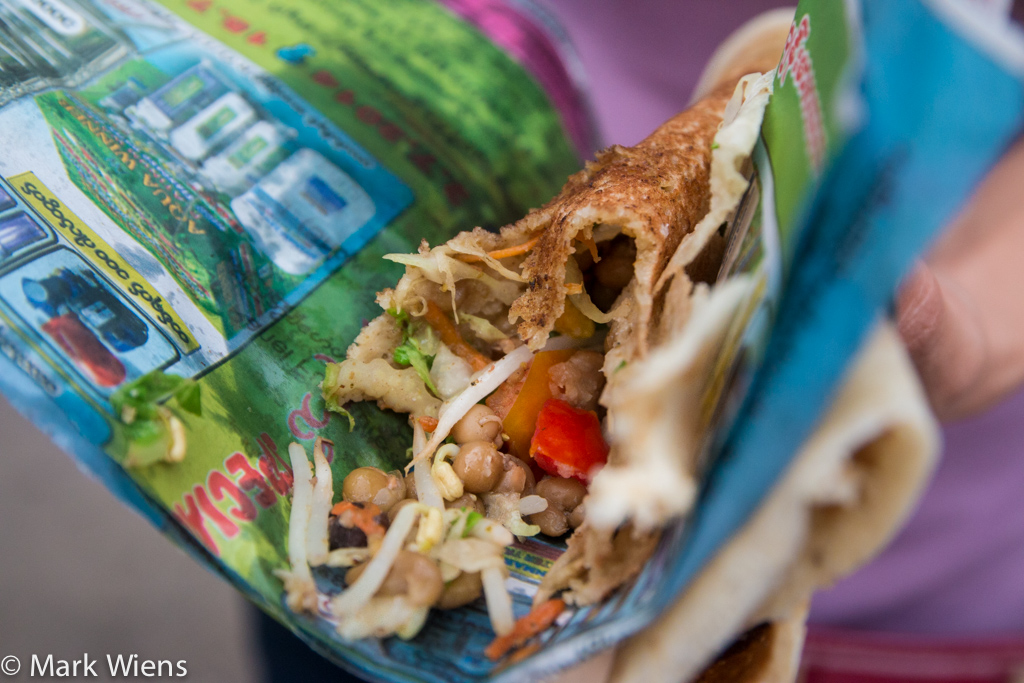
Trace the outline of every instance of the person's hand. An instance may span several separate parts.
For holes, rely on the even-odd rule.
[[[1018,142],[984,181],[966,208],[924,261],[918,264],[902,285],[896,304],[897,323],[937,416],[944,420],[956,419],[981,411],[1024,384],[1024,185],[1024,141]]]

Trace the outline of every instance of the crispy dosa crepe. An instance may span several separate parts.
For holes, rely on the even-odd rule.
[[[544,578],[536,599],[538,603],[563,590],[566,601],[581,605],[596,603],[628,578],[636,574],[654,549],[662,524],[689,511],[694,501],[698,476],[696,459],[708,422],[701,403],[713,378],[714,362],[738,309],[748,300],[756,284],[750,277],[736,277],[716,287],[713,302],[706,284],[693,285],[689,267],[710,250],[712,237],[732,218],[749,184],[749,162],[771,89],[773,72],[741,78],[725,111],[723,124],[715,137],[708,185],[711,192],[708,211],[680,243],[653,287],[654,318],[640,319],[630,328],[612,325],[604,369],[614,368],[600,401],[608,408],[612,447],[606,467],[593,479],[587,504],[587,522],[570,540],[568,548]],[[643,334],[653,348],[648,354],[628,342],[615,346],[621,332],[627,339]],[[629,348],[626,359],[611,350]]]
[[[552,201],[507,229],[510,234],[532,235],[543,229],[537,246],[522,265],[528,288],[510,309],[510,320],[518,323],[519,336],[533,349],[542,348],[563,310],[566,296],[566,263],[573,250],[573,240],[587,241],[620,232],[632,237],[636,244],[635,277],[628,293],[630,313],[622,318],[630,331],[612,333],[624,343],[629,336],[641,354],[645,350],[654,301],[655,284],[683,238],[691,232],[710,207],[710,167],[711,147],[734,88],[725,84],[685,112],[671,119],[635,147],[612,146],[570,179],[563,191]]]
[[[883,325],[868,344],[827,416],[756,515],[725,547],[660,620],[619,648],[612,665],[607,656],[588,680],[608,678],[613,681],[793,681],[797,675],[810,594],[854,570],[882,548],[909,513],[933,467],[938,448],[937,429],[905,352],[891,327]],[[648,358],[649,370],[606,390],[606,404],[616,407],[618,442],[636,448],[618,448],[619,457],[596,478],[591,489],[591,522],[608,529],[628,518],[643,527],[687,508],[695,492],[696,447],[702,430],[699,401],[712,374],[709,361],[724,338],[727,322],[742,305],[749,283],[737,282],[688,295],[696,245],[708,253],[701,231],[717,224],[715,197],[726,214],[745,188],[743,178],[733,176],[714,190],[710,212],[697,227],[689,252],[682,246],[661,275],[666,301],[654,344],[662,344]],[[792,9],[766,13],[744,26],[719,49],[706,70],[697,93],[705,92],[757,53],[777,57],[792,20]],[[585,553],[571,552],[554,574],[565,573],[562,587],[572,587],[573,568],[584,564]],[[602,536],[596,530],[581,530],[575,545],[586,551],[588,539]],[[652,496],[640,497],[628,489],[639,484]],[[712,186],[723,168],[712,166]],[[575,669],[563,681],[577,680]],[[741,163],[727,168],[742,172]]]
[[[935,464],[939,443],[938,430],[910,361],[894,329],[887,324],[880,327],[862,353],[825,418],[755,515],[706,567],[675,604],[655,624],[628,641],[618,650],[610,681],[674,681],[691,679],[731,642],[736,634],[760,623],[784,623],[799,617],[814,590],[828,586],[872,557],[889,541],[912,510]],[[775,644],[780,656],[791,647],[782,639]]]
[[[651,288],[649,315],[638,312],[634,319],[612,322],[604,371],[609,380],[600,402],[609,408],[609,429],[614,438],[607,466],[594,478],[587,503],[587,523],[570,539],[569,548],[548,573],[535,600],[539,602],[562,590],[567,601],[582,605],[596,602],[640,570],[656,543],[660,527],[670,518],[687,513],[694,502],[698,476],[697,457],[709,416],[700,404],[712,380],[713,360],[737,311],[746,303],[758,283],[746,278],[729,283],[716,293],[717,301],[709,306],[707,288],[695,283],[716,281],[725,241],[719,230],[731,221],[750,183],[751,156],[772,89],[774,72],[794,11],[783,9],[762,14],[740,29],[724,43],[709,63],[699,86],[702,97],[738,80],[713,143],[707,211],[683,238]],[[615,548],[631,548],[625,555]]]
[[[446,244],[431,248],[424,242],[417,254],[386,257],[406,265],[406,272],[394,289],[382,291],[377,298],[382,308],[423,316],[430,301],[460,322],[460,313],[483,318],[501,334],[517,336],[534,350],[542,348],[566,308],[567,297],[596,322],[611,323],[606,343],[605,375],[624,361],[630,362],[646,353],[654,310],[657,284],[670,260],[711,208],[711,149],[728,104],[737,101],[735,83],[718,86],[708,97],[666,123],[635,147],[612,146],[567,181],[562,191],[546,205],[496,233],[479,228],[458,235]],[[422,386],[416,386],[414,369],[393,367],[386,359],[402,338],[395,321],[382,316],[362,331],[324,396],[330,404],[339,406],[349,401],[376,400],[382,408],[435,417],[441,404]],[[579,270],[574,256],[590,250],[598,254],[619,235],[626,235],[635,246],[634,274],[608,312],[599,311],[578,285]],[[507,257],[500,254],[520,248],[536,239],[532,248]],[[693,244],[688,251],[700,252],[700,244]]]
[[[340,364],[328,364],[322,388],[327,407],[341,412],[349,401],[375,400],[380,407],[406,413],[431,436],[418,442],[406,471],[415,470],[415,494],[423,504],[475,508],[516,535],[561,535],[574,528],[567,552],[545,579],[538,599],[565,588],[567,603],[594,603],[637,574],[657,546],[661,523],[687,510],[692,499],[692,468],[663,480],[668,486],[655,497],[660,506],[644,516],[635,504],[615,507],[620,523],[606,523],[610,516],[579,526],[605,502],[592,497],[579,504],[598,466],[609,459],[596,412],[599,398],[607,406],[606,425],[616,425],[615,410],[630,404],[632,393],[616,391],[621,369],[644,360],[652,345],[670,337],[690,317],[692,284],[688,270],[734,211],[747,185],[745,170],[771,85],[771,75],[755,74],[717,88],[695,106],[670,120],[634,148],[611,147],[571,178],[556,198],[496,234],[478,228],[431,249],[425,242],[417,253],[386,256],[407,267],[397,286],[377,295],[384,313],[363,329]],[[563,415],[591,415],[591,450],[569,463],[552,455],[546,463],[534,458],[535,426],[553,398]],[[499,421],[500,431],[483,441],[457,440],[457,446],[444,445],[453,427],[486,398],[486,419]],[[619,449],[614,440],[623,432],[613,427],[609,470],[625,477],[650,465],[632,448]],[[484,458],[505,473],[470,481],[469,457]],[[544,388],[523,389],[553,331],[561,333],[533,375]],[[535,491],[531,469],[530,460],[546,473]],[[521,391],[536,408],[513,411]],[[470,457],[469,442],[484,450]],[[522,422],[518,439],[509,425]],[[609,323],[606,336],[595,325]],[[565,497],[574,484],[581,493]],[[714,271],[718,257],[706,259]]]

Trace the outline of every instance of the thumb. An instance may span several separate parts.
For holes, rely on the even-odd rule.
[[[980,408],[985,401],[976,390],[981,382],[988,358],[986,339],[970,298],[952,279],[934,270],[923,262],[918,262],[901,286],[896,299],[896,314],[898,329],[916,367],[933,408],[942,420],[958,418]]]

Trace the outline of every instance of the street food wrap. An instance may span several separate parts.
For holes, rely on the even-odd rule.
[[[659,327],[681,328],[689,306],[685,301],[666,317],[658,286],[676,253],[681,296],[688,299],[691,283],[684,270],[735,211],[747,183],[740,171],[748,162],[773,77],[756,74],[721,87],[632,148],[612,147],[571,178],[561,192],[543,207],[494,234],[478,228],[431,249],[425,243],[417,254],[385,256],[406,266],[406,273],[396,286],[377,295],[384,313],[366,326],[341,363],[329,365],[321,388],[327,405],[342,413],[352,401],[374,400],[382,408],[410,414],[416,434],[407,468],[419,503],[477,510],[521,538],[542,534],[556,539],[572,529],[591,535],[584,521],[601,509],[585,500],[587,486],[619,445],[614,431],[609,445],[600,424],[615,424],[611,409],[616,381],[626,367],[643,359]],[[631,547],[589,571],[589,596],[566,593],[564,599],[581,604],[594,602],[637,573],[656,545],[659,526],[693,500],[692,469],[670,481],[661,499],[682,502],[655,520],[644,519],[643,532],[620,531]],[[492,624],[500,636],[512,628],[495,615],[489,593]],[[546,578],[537,597],[538,608],[551,595]],[[513,473],[524,481],[512,484]]]
[[[531,3],[442,0],[244,3],[233,0],[0,0],[0,390],[121,499],[329,659],[374,680],[471,683],[542,678],[644,630],[679,596],[724,594],[688,590],[756,515],[807,440],[899,278],[1020,128],[1024,51],[1016,33],[948,3],[895,0],[801,1],[778,61],[734,71],[729,63],[707,80],[703,102],[634,148],[612,147],[588,167],[596,136],[566,36]],[[757,618],[772,622],[737,642],[779,653],[799,640],[798,604],[807,588],[857,560],[829,547],[828,573],[750,569],[749,592],[715,616],[681,607],[679,632],[694,637],[691,672]],[[693,614],[723,617],[697,648]],[[789,565],[808,537],[794,526]],[[700,407],[667,422],[669,404]],[[775,76],[734,88],[744,72]],[[782,500],[805,511],[810,499],[793,494]],[[649,496],[641,496],[645,471],[656,473]],[[686,378],[687,390],[674,390],[665,377]],[[935,107],[936,98],[956,97],[957,107]],[[766,54],[732,41],[738,55]],[[63,605],[40,605],[59,620]]]

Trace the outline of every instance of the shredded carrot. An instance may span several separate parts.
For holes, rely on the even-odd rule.
[[[458,330],[445,313],[433,302],[428,300],[425,321],[439,334],[441,341],[447,345],[454,354],[467,361],[474,371],[478,371],[490,365],[491,361],[463,340]]]
[[[422,416],[418,418],[419,425],[423,428],[425,432],[432,432],[436,429],[439,422],[437,418],[432,417],[428,416]]]
[[[539,235],[523,243],[515,246],[488,252],[488,256],[495,259],[500,259],[520,255],[529,252],[535,247],[541,237]]]
[[[537,236],[521,244],[489,252],[486,255],[497,260],[527,253],[535,247],[541,237]],[[455,257],[467,263],[474,263],[484,260],[479,256],[472,254],[459,253]]]
[[[565,608],[565,604],[561,599],[555,598],[533,607],[530,612],[515,622],[511,632],[503,636],[497,636],[485,650],[485,655],[493,661],[498,660],[511,650],[521,647],[531,638],[548,628]]]
[[[383,536],[387,530],[374,519],[381,514],[380,508],[372,503],[366,503],[361,507],[349,501],[342,501],[332,507],[330,514],[338,516],[348,513],[347,518],[341,521],[346,525],[351,524],[363,531],[368,537],[376,535]]]
[[[592,237],[585,239],[579,239],[588,249],[591,255],[594,262],[596,263],[601,260],[598,251],[596,243]]]

